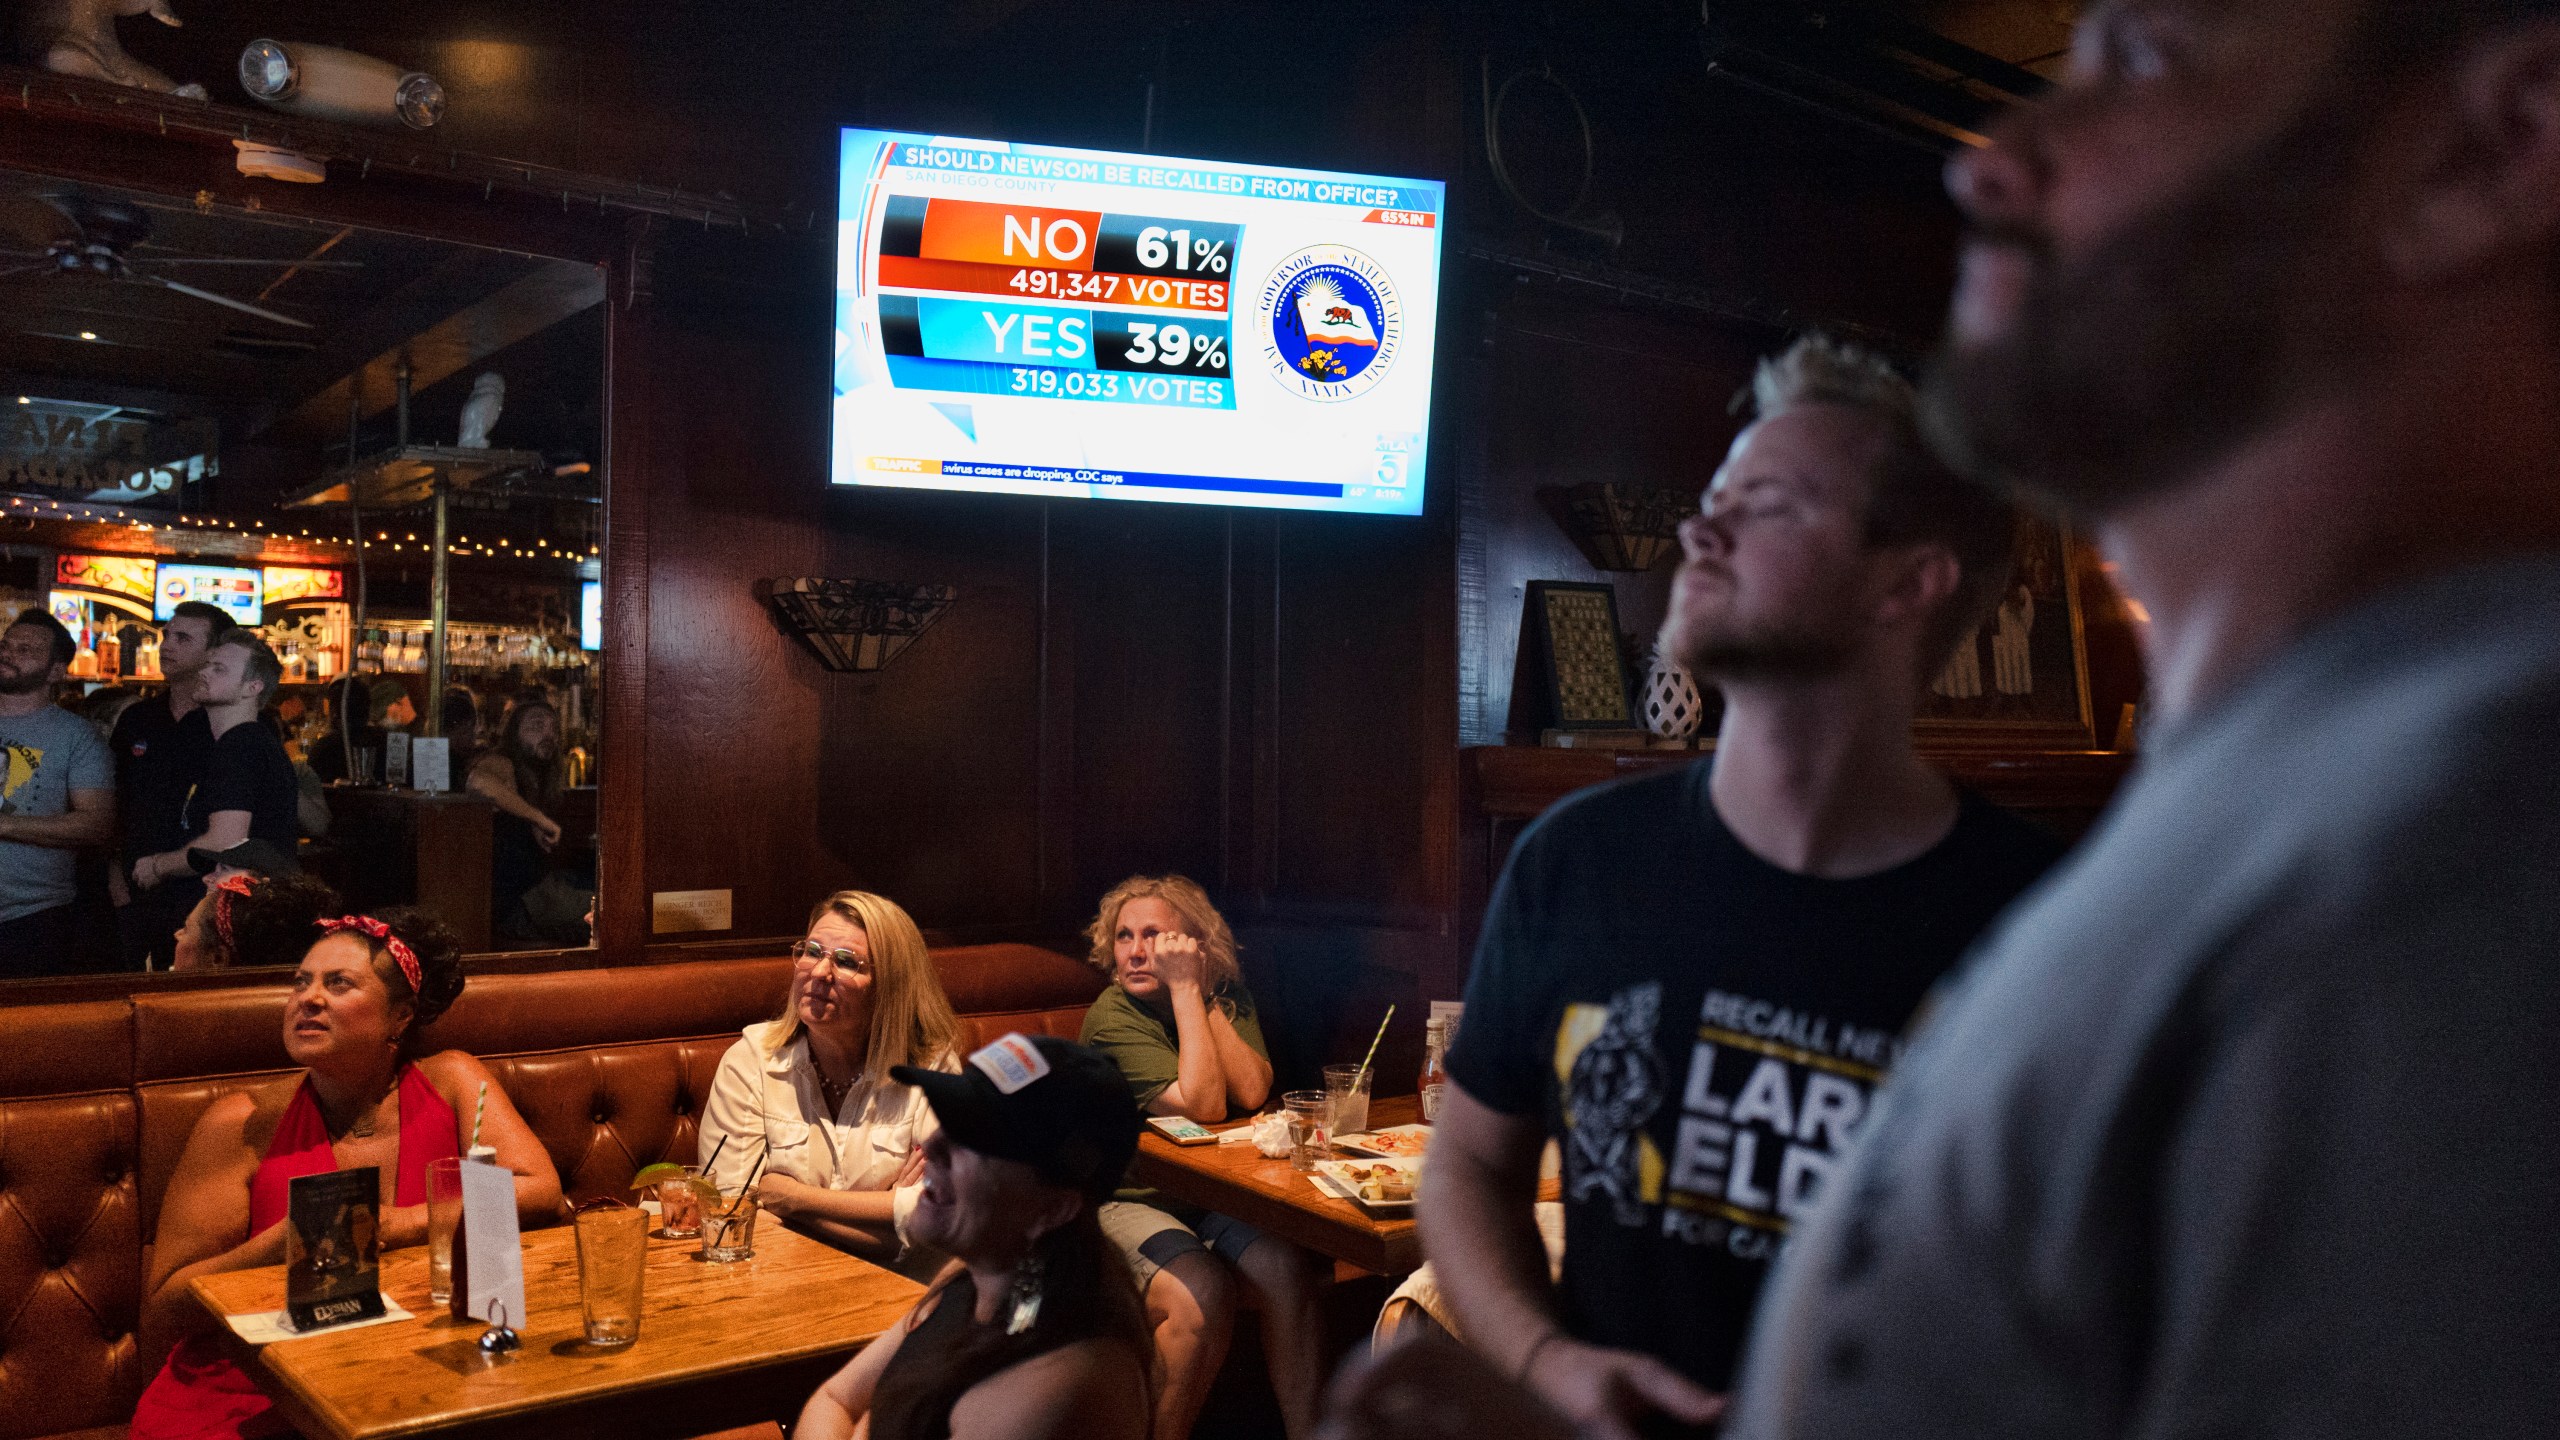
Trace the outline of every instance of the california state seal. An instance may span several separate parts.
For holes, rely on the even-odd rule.
[[[1352,399],[1373,389],[1392,368],[1404,334],[1402,309],[1394,284],[1385,269],[1364,253],[1343,246],[1321,245],[1299,250],[1276,265],[1260,286],[1256,311],[1265,362],[1286,389],[1313,401],[1330,402]]]

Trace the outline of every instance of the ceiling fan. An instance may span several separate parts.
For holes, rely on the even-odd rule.
[[[149,213],[139,205],[63,191],[46,193],[0,207],[0,225],[34,250],[0,250],[0,265],[22,262],[0,271],[0,280],[37,272],[89,276],[162,288],[287,326],[310,329],[312,323],[158,274],[165,267],[244,267],[324,269],[361,269],[361,261],[302,259],[255,259],[131,252],[146,242],[154,227]]]

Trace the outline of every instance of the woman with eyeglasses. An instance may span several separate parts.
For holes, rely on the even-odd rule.
[[[702,1113],[698,1146],[712,1180],[732,1195],[764,1157],[757,1192],[762,1209],[793,1228],[882,1265],[929,1269],[937,1257],[909,1254],[906,1223],[921,1190],[922,1145],[936,1124],[922,1093],[889,1077],[893,1065],[955,1072],[959,1027],[918,928],[902,908],[881,896],[849,889],[827,897],[814,910],[805,939],[794,946],[790,989],[780,1018],[747,1027],[725,1055]]]

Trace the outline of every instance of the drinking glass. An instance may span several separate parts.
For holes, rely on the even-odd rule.
[[[448,1157],[430,1161],[426,1176],[426,1202],[428,1207],[429,1277],[430,1299],[437,1304],[450,1302],[453,1246],[462,1210],[459,1158]]]
[[[647,1250],[649,1216],[637,1207],[613,1204],[581,1211],[574,1217],[585,1339],[594,1345],[620,1347],[636,1341],[639,1332]]]
[[[657,1196],[660,1206],[660,1237],[673,1239],[693,1238],[699,1234],[702,1209],[696,1185],[701,1172],[699,1166],[685,1166],[682,1177],[662,1179],[657,1184]]]
[[[1293,1169],[1302,1172],[1312,1172],[1318,1163],[1330,1157],[1328,1138],[1331,1115],[1331,1099],[1327,1092],[1311,1090],[1285,1093],[1282,1098],[1291,1143],[1290,1162]]]
[[[1346,1064],[1322,1067],[1325,1087],[1333,1108],[1330,1120],[1331,1134],[1338,1137],[1368,1131],[1368,1112],[1375,1072],[1364,1065]]]
[[[705,1210],[700,1219],[700,1256],[707,1261],[727,1263],[749,1259],[754,1255],[752,1242],[758,1204],[755,1194],[751,1191],[724,1200],[719,1210]]]

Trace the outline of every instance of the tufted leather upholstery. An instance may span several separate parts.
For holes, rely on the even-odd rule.
[[[255,986],[97,1002],[0,1008],[0,1440],[69,1436],[125,1421],[144,1381],[133,1333],[159,1203],[194,1123],[220,1095],[288,1074],[280,1031],[283,986]],[[572,1198],[621,1193],[638,1167],[660,1159],[693,1160],[696,1117],[722,1057],[742,1027],[778,1013],[790,966],[780,957],[475,977],[431,1038],[484,1059],[548,1149]],[[1009,1030],[1074,1036],[1102,978],[1075,960],[1033,946],[996,945],[938,949],[933,956],[972,1046]]]

